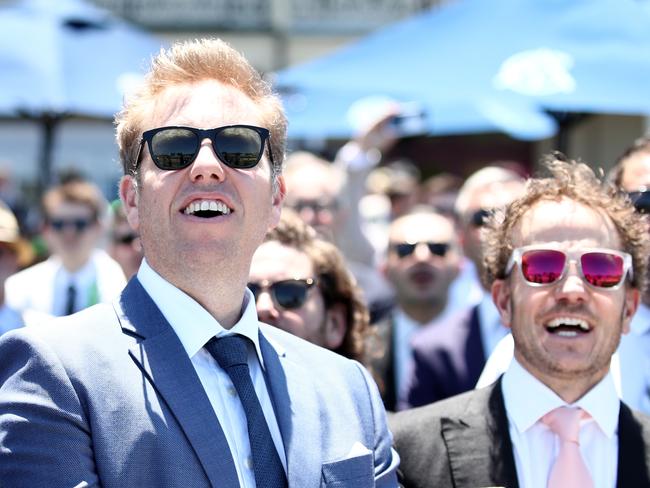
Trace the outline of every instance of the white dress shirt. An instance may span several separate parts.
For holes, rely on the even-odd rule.
[[[254,349],[249,347],[248,363],[253,384],[269,428],[274,443],[286,473],[286,458],[281,435],[263,373],[264,363],[259,343],[257,314],[254,300],[251,292],[246,290],[240,319],[230,331],[225,329],[207,311],[192,298],[161,277],[143,260],[137,275],[138,279],[174,330],[191,360],[213,408],[225,435],[237,470],[240,486],[248,488],[255,488],[255,481],[245,413],[234,386],[227,373],[221,369],[209,352],[203,347],[212,337],[239,334],[248,338],[254,345]]]
[[[119,295],[126,284],[126,279],[120,265],[101,249],[94,249],[88,262],[79,270],[73,274],[66,271],[60,259],[55,255],[42,262],[29,267],[9,277],[5,283],[5,304],[22,313],[26,323],[42,321],[44,317],[64,314],[67,301],[68,287],[72,281],[76,288],[75,306],[77,311],[100,302],[109,302]],[[30,321],[29,316],[35,316]]]
[[[580,451],[594,482],[594,488],[612,488],[616,487],[618,451],[618,421],[620,402],[610,373],[574,404],[569,405],[521,366],[514,358],[502,379],[503,392],[519,485],[526,488],[546,488],[548,477],[560,447],[559,438],[545,425],[539,421],[542,416],[560,406],[580,407],[592,417],[581,422],[580,431]]]

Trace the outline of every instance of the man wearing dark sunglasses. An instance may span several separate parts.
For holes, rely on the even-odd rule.
[[[379,354],[373,355],[371,362],[372,368],[381,379],[380,384],[386,408],[394,411],[399,393],[405,386],[408,378],[412,351],[412,339],[418,331],[441,320],[447,314],[447,298],[449,286],[458,273],[460,254],[453,221],[448,217],[438,213],[428,206],[417,206],[409,213],[395,220],[390,224],[388,250],[383,268],[385,275],[394,288],[396,304],[389,314],[376,325],[376,330],[383,343]]]
[[[406,387],[400,394],[400,409],[412,408],[434,402],[473,389],[490,354],[498,342],[508,331],[502,323],[489,291],[480,284],[479,276],[483,267],[483,258],[481,250],[481,231],[492,214],[522,194],[524,187],[524,180],[517,172],[498,166],[487,166],[470,175],[459,191],[455,206],[460,224],[460,238],[466,258],[459,276],[452,284],[449,291],[451,305],[461,309],[433,327],[428,327],[413,337],[413,363]],[[458,303],[466,302],[468,306],[463,306]]]
[[[496,384],[395,416],[392,423],[396,447],[402,458],[403,485],[415,487],[431,486],[432,479],[437,487],[468,486],[549,487],[580,486],[591,487],[648,486],[650,482],[650,418],[631,409],[619,399],[610,371],[610,361],[638,306],[640,290],[644,288],[649,242],[644,221],[612,185],[606,187],[587,165],[560,160],[558,153],[546,163],[551,177],[529,180],[525,194],[506,208],[503,218],[491,218],[485,234],[486,283],[491,284],[492,295],[504,323],[512,329],[515,346],[514,361]]]
[[[359,289],[347,268],[342,254],[333,244],[317,236],[314,229],[304,223],[300,217],[289,209],[284,209],[278,226],[268,233],[263,244],[258,248],[253,257],[248,287],[256,298],[257,309],[260,320],[352,359],[364,362],[364,347],[368,331],[368,312]]]
[[[57,326],[12,332],[0,342],[0,475],[3,485],[136,487],[226,487],[396,486],[397,455],[392,451],[381,399],[371,377],[361,365],[257,320],[254,295],[246,289],[252,256],[268,230],[277,224],[286,187],[281,174],[286,137],[286,120],[278,97],[244,57],[222,41],[205,39],[176,44],[157,55],[143,85],[129,98],[117,119],[117,133],[124,173],[119,190],[130,225],[139,234],[145,256],[140,268],[113,305],[101,305],[59,321]]]
[[[30,321],[50,316],[69,315],[100,302],[108,302],[119,295],[126,282],[120,266],[98,245],[104,229],[100,221],[106,209],[106,201],[96,185],[83,180],[74,180],[52,187],[43,196],[44,221],[42,234],[51,255],[48,259],[24,270],[9,278],[6,283],[7,303],[31,317]]]

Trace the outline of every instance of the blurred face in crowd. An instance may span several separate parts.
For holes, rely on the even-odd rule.
[[[331,240],[336,233],[342,217],[342,212],[338,198],[338,184],[332,176],[332,170],[315,165],[309,165],[286,173],[286,180],[287,190],[286,205],[296,211],[304,222],[312,226],[322,235]]]
[[[111,232],[110,239],[109,252],[110,256],[118,262],[122,268],[127,279],[133,276],[137,271],[141,263],[143,255],[139,237],[131,228],[127,222],[123,221],[113,225]]]
[[[389,232],[389,246],[385,269],[386,275],[394,287],[400,306],[419,306],[430,307],[445,303],[449,286],[458,273],[460,256],[457,247],[454,224],[449,218],[433,213],[420,213],[403,216],[397,219],[391,224]]]
[[[344,316],[336,310],[327,310],[322,294],[318,285],[311,260],[306,254],[292,247],[286,246],[276,241],[267,241],[262,244],[255,253],[252,260],[249,283],[257,286],[248,286],[260,290],[256,300],[258,315],[261,321],[268,323],[313,343],[329,349],[337,349],[341,344],[345,335]],[[314,280],[314,284],[305,290],[304,281]],[[280,286],[297,287],[292,292],[290,288],[281,289]],[[282,302],[291,298],[291,302],[283,306]],[[277,284],[277,291],[273,291],[273,284]],[[304,282],[291,282],[297,280]]]
[[[621,185],[622,189],[629,192],[647,188],[650,189],[650,152],[638,152],[626,159],[624,169],[621,180]]]
[[[486,213],[495,209],[504,207],[522,194],[524,189],[524,183],[519,181],[510,181],[490,184],[483,187],[471,196],[466,213],[462,217],[462,244],[464,253],[476,266],[479,271],[482,265],[481,240],[481,231]]]
[[[495,280],[492,290],[493,298],[500,312],[504,324],[511,327],[515,343],[515,356],[522,366],[555,391],[559,382],[572,382],[579,379],[594,385],[608,372],[611,357],[618,346],[622,334],[628,331],[630,320],[638,305],[638,291],[632,288],[627,281],[617,288],[596,287],[587,283],[579,271],[577,262],[570,261],[564,275],[555,282],[534,286],[524,279],[520,265],[516,263],[506,280]],[[579,259],[584,249],[599,248],[621,251],[622,242],[614,225],[606,214],[565,198],[559,201],[540,201],[524,214],[512,232],[513,247],[530,246],[556,249],[565,253],[572,259]]]
[[[625,160],[624,165],[624,170],[621,176],[621,189],[627,192],[637,192],[650,190],[650,152],[637,152]],[[650,305],[650,286],[643,295],[643,301],[646,305]],[[644,195],[643,199],[645,210],[642,211],[648,213],[648,202],[650,197]],[[650,216],[648,223],[650,232]]]
[[[93,211],[90,207],[81,203],[66,201],[62,201],[46,210],[47,214],[43,235],[52,254],[60,257],[65,268],[69,271],[75,271],[87,263],[93,250],[97,244],[101,232],[101,228]]]
[[[244,268],[248,270],[251,257],[267,231],[278,221],[284,188],[283,180],[279,176],[277,193],[272,191],[270,163],[266,146],[262,159],[251,169],[238,169],[229,167],[218,158],[210,140],[204,139],[195,160],[190,166],[179,170],[162,170],[155,165],[146,146],[143,150],[139,170],[139,181],[129,175],[124,177],[121,184],[121,194],[126,214],[132,227],[140,236],[147,260],[158,273],[182,289],[191,291],[193,296],[205,294],[204,287],[213,281],[215,270],[210,268],[217,262],[224,272],[230,270],[238,276]],[[160,127],[180,125],[201,128],[214,128],[236,124],[243,124],[264,127],[263,115],[258,105],[238,89],[214,80],[207,80],[194,83],[169,86],[158,96],[151,117],[144,130]]]

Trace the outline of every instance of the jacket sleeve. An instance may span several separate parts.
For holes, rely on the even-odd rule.
[[[83,403],[73,381],[53,350],[40,339],[32,329],[17,329],[0,337],[0,432],[0,479],[3,487],[10,488],[24,487],[85,486],[98,486],[89,426],[84,410]]]

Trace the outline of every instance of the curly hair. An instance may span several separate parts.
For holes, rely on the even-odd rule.
[[[343,306],[345,311],[346,331],[341,345],[334,351],[349,358],[358,360],[362,362],[365,356],[364,348],[368,332],[369,312],[362,298],[362,294],[354,278],[349,271],[342,255],[336,246],[318,237],[316,231],[311,227],[303,222],[297,214],[289,209],[283,209],[279,224],[267,233],[265,242],[276,241],[283,245],[296,249],[309,257],[312,263],[317,280],[317,284],[323,297],[326,310],[338,304]]]
[[[179,42],[168,49],[162,49],[152,62],[150,71],[145,77],[144,84],[126,100],[123,109],[117,114],[115,122],[117,126],[117,141],[124,174],[136,175],[137,166],[136,158],[139,151],[141,134],[147,127],[147,118],[152,111],[155,101],[165,89],[171,86],[200,82],[206,80],[215,80],[238,89],[258,105],[264,118],[264,122],[271,132],[270,143],[273,156],[272,179],[275,185],[282,170],[286,141],[287,120],[278,96],[274,94],[271,87],[241,54],[220,39],[203,39],[191,41]]]
[[[546,157],[543,162],[550,175],[549,177],[532,178],[527,181],[524,195],[507,206],[503,211],[495,213],[485,226],[483,238],[484,265],[483,283],[489,289],[494,279],[504,279],[506,264],[513,250],[512,235],[513,229],[527,212],[540,201],[556,201],[566,198],[600,211],[612,221],[622,241],[624,251],[632,256],[634,269],[632,285],[643,291],[646,285],[647,265],[649,245],[647,225],[645,219],[636,212],[628,199],[619,193],[617,188],[601,175],[597,176],[591,168],[584,163],[571,160],[556,152]]]

